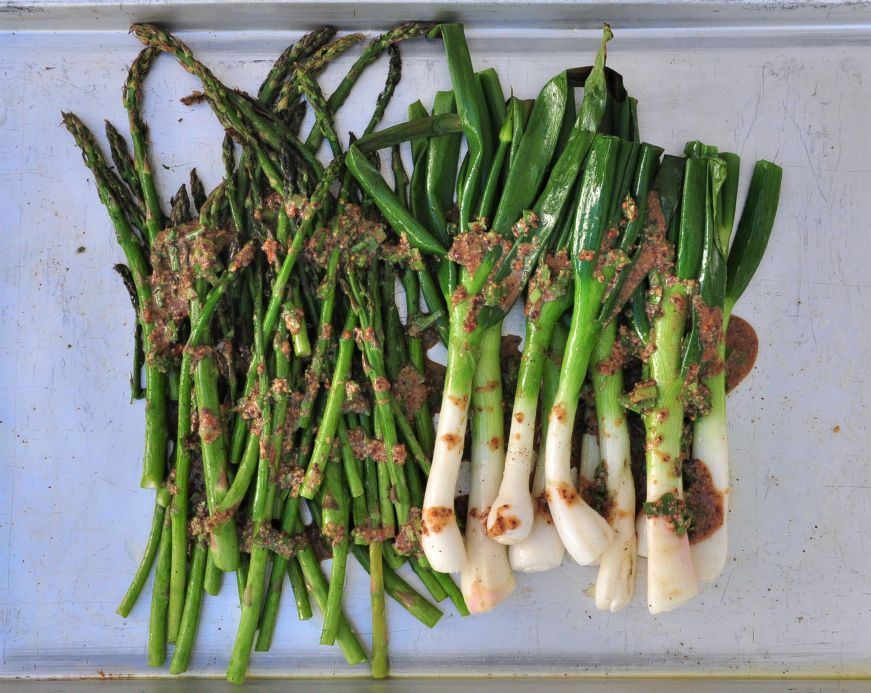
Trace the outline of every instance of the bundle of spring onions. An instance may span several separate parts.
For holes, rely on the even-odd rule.
[[[727,551],[726,337],[731,311],[761,261],[776,213],[781,171],[774,163],[757,162],[735,235],[739,158],[694,141],[680,158],[639,140],[637,104],[605,61],[608,26],[592,67],[563,69],[531,101],[508,97],[495,70],[474,71],[462,25],[407,23],[369,41],[335,91],[326,97],[316,79],[322,68],[363,39],[322,26],[281,53],[255,97],[223,85],[180,39],[153,25],[135,25],[131,31],[146,47],[133,62],[123,92],[132,146],[107,122],[111,164],[79,117],[63,114],[110,216],[127,264],[117,266],[137,314],[131,394],[145,401],[146,435],[142,487],[156,490],[155,508],[144,556],[118,612],[127,617],[154,571],[148,638],[148,664],[162,667],[172,643],[171,673],[187,671],[204,596],[218,594],[224,573],[235,573],[241,614],[226,677],[242,682],[253,650],[269,650],[287,575],[299,619],[313,618],[312,599],[323,616],[322,644],[338,645],[350,665],[369,661],[374,677],[388,675],[386,594],[430,628],[443,613],[398,573],[406,565],[435,603],[449,599],[461,615],[489,610],[513,592],[513,571],[543,571],[560,565],[566,550],[576,562],[601,566],[592,593],[599,608],[617,611],[633,599],[638,542],[647,550],[649,608],[654,613],[678,606],[721,572]],[[207,194],[195,171],[165,206],[159,199],[141,107],[142,82],[161,51],[203,83],[186,103],[206,102],[225,129],[222,183]],[[376,129],[401,77],[399,42],[426,35],[443,41],[452,88],[410,105],[406,124]],[[387,80],[368,121],[345,148],[332,122],[362,72],[385,51],[389,56]],[[351,554],[371,576],[371,642],[367,652],[342,609],[347,562]],[[502,321],[518,300],[523,302],[527,329],[516,373],[503,360]],[[466,450],[472,466],[465,516],[458,511],[457,481]],[[630,427],[644,435],[645,470],[632,472]],[[440,340],[448,351],[443,375],[426,352]],[[408,175],[400,152],[408,142],[414,167]],[[394,296],[397,282],[404,288],[404,321]],[[315,116],[311,133],[299,135],[307,110]],[[391,176],[382,175],[379,152],[389,153]]]

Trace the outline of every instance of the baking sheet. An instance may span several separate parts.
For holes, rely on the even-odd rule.
[[[462,620],[449,607],[435,630],[427,630],[394,604],[389,605],[391,668],[396,675],[647,675],[826,676],[871,675],[871,523],[867,367],[870,360],[871,174],[867,115],[871,110],[871,10],[851,3],[850,24],[833,24],[824,10],[797,25],[725,26],[616,26],[608,60],[638,99],[643,138],[678,152],[687,138],[699,138],[741,154],[747,177],[755,158],[772,158],[785,167],[781,206],[768,254],[736,312],[756,325],[761,344],[757,367],[730,401],[733,477],[730,560],[722,577],[681,610],[653,618],[644,606],[644,569],[634,604],[619,614],[599,613],[583,593],[595,571],[570,564],[545,575],[519,576],[516,592],[499,610]],[[90,20],[80,13],[76,32],[27,31],[21,12],[0,15],[0,288],[0,676],[159,675],[144,664],[149,587],[128,620],[113,613],[143,550],[154,498],[138,487],[143,420],[141,403],[129,405],[128,381],[133,314],[111,264],[122,259],[90,178],[60,120],[60,110],[73,110],[98,131],[105,116],[124,127],[120,87],[139,43],[122,31],[99,31],[102,16],[149,17],[154,8],[108,5]],[[146,83],[145,102],[162,200],[196,167],[209,188],[220,180],[220,129],[206,107],[185,108],[177,100],[199,85],[172,60],[162,56]],[[519,97],[530,97],[558,69],[591,61],[598,31],[524,27],[543,21],[528,7],[530,21],[468,30],[476,68],[494,66]],[[183,33],[196,54],[227,83],[254,91],[273,58],[300,32],[255,31]],[[334,650],[319,646],[320,619],[300,624],[286,599],[271,653],[252,656],[252,675],[367,675],[366,667],[349,668]],[[220,598],[206,597],[191,674],[222,674],[239,619],[234,577],[229,575]],[[384,124],[402,121],[406,103],[449,84],[438,41],[403,45],[404,77]],[[360,126],[382,85],[384,61],[367,71],[339,117],[340,131]],[[367,579],[355,563],[349,566],[348,613],[363,637],[368,638]],[[157,10],[190,25],[208,21],[193,9],[162,4]],[[363,2],[373,27],[414,15],[381,13]],[[324,84],[336,84],[351,57],[326,72]],[[329,12],[354,16],[355,5],[329,5]],[[596,22],[579,7],[575,27]]]

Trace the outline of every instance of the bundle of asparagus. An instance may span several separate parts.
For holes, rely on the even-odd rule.
[[[486,612],[514,590],[513,570],[532,572],[559,566],[565,549],[579,564],[601,563],[593,593],[598,607],[618,611],[633,597],[636,560],[635,505],[642,505],[648,558],[648,602],[653,613],[674,607],[696,593],[696,579],[715,580],[726,557],[725,511],[728,486],[724,373],[729,315],[762,258],[776,211],[781,169],[758,162],[735,238],[729,248],[737,197],[738,158],[694,142],[681,159],[639,140],[636,102],[605,63],[608,26],[592,67],[562,70],[530,102],[506,96],[495,70],[475,72],[461,25],[408,23],[370,41],[328,99],[315,79],[322,68],[362,39],[322,26],[282,53],[255,97],[227,87],[176,37],[153,25],[134,25],[132,31],[146,46],[131,67],[124,90],[133,154],[116,128],[106,125],[114,170],[81,119],[64,114],[113,223],[127,265],[118,265],[136,311],[132,396],[145,399],[146,437],[142,487],[156,489],[155,508],[145,554],[118,612],[127,616],[154,569],[148,644],[149,665],[162,666],[172,642],[171,673],[187,670],[204,594],[217,595],[225,572],[236,572],[241,618],[226,676],[243,681],[252,651],[270,649],[286,573],[300,619],[312,618],[311,598],[324,615],[321,643],[338,644],[350,664],[369,660],[373,677],[388,675],[385,592],[430,628],[443,614],[396,572],[406,562],[435,602],[449,598],[460,614]],[[187,102],[206,101],[225,129],[223,182],[207,195],[195,171],[170,200],[168,215],[158,197],[141,110],[141,85],[159,52],[169,53],[203,85]],[[376,131],[402,74],[398,43],[428,33],[443,40],[453,89],[435,94],[430,113],[419,100],[410,105],[408,123]],[[390,55],[387,78],[369,121],[345,150],[332,122],[361,73],[385,51]],[[368,656],[342,609],[349,553],[371,574],[372,643]],[[502,358],[502,320],[520,298],[525,302],[526,338],[518,372],[508,373]],[[646,493],[635,493],[628,422],[638,413],[646,430]],[[454,506],[471,408],[471,484],[465,519]],[[443,385],[425,352],[440,339],[448,349]],[[381,174],[380,150],[391,153],[392,186]],[[442,399],[435,431],[429,398],[441,388]],[[399,149],[410,140],[413,168],[408,177]],[[307,108],[314,114],[314,127],[304,139],[299,133]],[[405,290],[405,323],[394,298],[398,281]],[[325,140],[332,158],[324,165],[317,154]],[[684,497],[682,470],[695,481]],[[576,419],[585,419],[583,436],[573,436]],[[331,557],[329,578],[319,563]]]

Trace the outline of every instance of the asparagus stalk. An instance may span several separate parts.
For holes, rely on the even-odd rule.
[[[431,24],[420,22],[410,22],[398,26],[372,40],[364,49],[336,89],[328,99],[329,112],[336,113],[346,100],[355,84],[365,69],[371,64],[388,48],[404,40],[408,40],[423,35],[432,28]],[[317,151],[323,140],[323,135],[315,126],[305,141],[306,147],[312,151]]]
[[[144,203],[146,231],[148,243],[152,244],[162,227],[163,217],[158,199],[148,152],[148,129],[141,117],[141,85],[157,54],[155,50],[148,48],[141,51],[131,66],[123,92],[123,101],[128,113],[130,130],[134,148],[134,166],[138,175]],[[165,472],[165,460],[168,435],[166,419],[167,376],[146,360],[146,441],[141,485],[145,488],[156,488],[162,483]],[[151,330],[147,325],[142,327],[147,346]]]
[[[334,38],[337,32],[336,27],[325,25],[302,36],[298,42],[286,48],[273,65],[258,92],[257,98],[264,106],[271,107],[283,85],[284,81],[298,62],[307,60],[315,53]]]
[[[256,541],[259,535],[271,523],[272,511],[276,493],[276,454],[269,444],[260,446],[256,485],[251,506],[251,517],[253,524],[253,537],[250,562],[241,601],[241,614],[236,637],[227,670],[227,679],[232,683],[243,683],[245,677],[266,590],[265,575],[270,551]],[[258,271],[255,275],[255,297],[254,326],[255,352],[260,363],[265,363],[265,348],[261,281]],[[262,438],[267,441],[271,431],[271,411],[267,399],[268,383],[265,369],[259,373],[262,420]]]
[[[210,551],[206,563],[203,587],[205,593],[216,597],[220,592],[223,580],[223,572],[215,564]]]
[[[166,656],[167,633],[166,626],[169,588],[171,547],[170,524],[165,516],[161,533],[154,578],[148,632],[148,642],[147,649],[149,666],[158,667],[164,664]]]
[[[120,276],[130,297],[135,316],[133,346],[133,361],[130,378],[131,400],[144,399],[145,393],[142,384],[142,370],[145,359],[144,348],[142,336],[142,325],[139,319],[139,304],[135,284],[130,269],[121,262],[112,267]]]
[[[373,542],[369,544],[370,588],[372,623],[372,648],[371,671],[373,678],[379,679],[388,676],[387,644],[388,635],[385,616],[384,583],[384,567],[382,557],[382,542]]]
[[[288,389],[293,386],[291,372],[290,351],[286,326],[280,324],[274,340],[275,382],[278,388],[273,419],[274,423],[271,439],[271,454],[276,455],[276,464],[280,466],[280,461],[283,455],[285,438],[292,439],[293,431],[287,431],[287,423],[289,404]],[[298,569],[293,559],[274,551],[268,585],[258,626],[258,632],[254,647],[255,651],[264,651],[269,649],[275,626],[278,606],[283,585],[284,575],[289,563]],[[266,509],[268,526],[270,516],[281,516],[285,508],[277,509],[281,504],[277,498],[272,507]],[[306,602],[300,600],[299,605],[302,609],[300,616],[310,615],[310,606],[307,613],[305,607]],[[271,473],[274,481],[278,473],[273,469]],[[294,586],[295,594],[302,582]],[[301,575],[294,575],[294,579],[301,578]],[[302,595],[307,595],[303,586]]]
[[[386,678],[388,671],[387,648],[387,628],[384,598],[383,538],[385,533],[378,496],[383,496],[380,479],[373,460],[368,456],[365,462],[365,475],[367,491],[368,519],[368,529],[371,533],[368,539],[368,557],[370,580],[370,609],[372,625],[372,651],[370,664],[373,678]]]
[[[434,627],[442,616],[442,612],[414,590],[405,580],[389,567],[384,567],[384,589],[396,602],[422,623],[430,628]],[[368,573],[371,567],[368,551],[361,546],[351,545],[350,550],[361,565]]]
[[[233,130],[250,144],[255,145],[262,140],[278,153],[289,147],[316,176],[322,175],[322,167],[312,151],[301,143],[292,132],[271,113],[263,110],[245,96],[229,89],[219,81],[207,67],[195,59],[190,48],[170,33],[151,24],[133,24],[130,30],[143,44],[174,55],[183,68],[200,79],[211,106],[223,124]],[[274,166],[268,158],[258,151],[258,160],[272,184],[280,179]]]
[[[180,625],[176,639],[176,644],[170,664],[170,673],[179,674],[187,671],[199,620],[203,594],[205,572],[208,552],[205,543],[197,541],[194,550],[184,603],[184,608]]]
[[[121,134],[110,121],[106,120],[105,125],[106,135],[109,142],[112,160],[119,175],[126,185],[134,200],[141,206],[143,196],[141,184],[134,160],[130,153],[126,142]],[[144,230],[144,220],[140,229]]]
[[[339,57],[346,51],[365,38],[362,34],[356,33],[342,36],[323,45],[302,60],[297,61],[300,67],[306,72],[315,76],[331,62]],[[291,77],[282,86],[271,109],[276,113],[289,118],[297,107],[303,103],[298,101],[300,95],[298,86],[293,78],[293,71],[289,70]],[[298,127],[290,127],[294,132],[298,131]]]
[[[301,491],[303,498],[313,499],[321,485],[328,458],[333,445],[345,396],[345,386],[349,375],[354,348],[354,332],[357,322],[357,317],[353,311],[349,311],[340,341],[340,346],[332,381],[310,459]]]
[[[303,573],[298,559],[295,557],[287,562],[287,568],[288,577],[291,584],[296,606],[298,618],[302,621],[311,619],[313,615],[309,597],[305,584]],[[260,651],[269,650],[268,645],[265,643],[259,646],[256,643],[255,648]],[[258,634],[258,643],[262,633],[266,632],[261,629]]]
[[[239,564],[238,540],[232,515],[218,511],[231,486],[227,471],[227,455],[220,399],[217,386],[218,374],[214,358],[210,355],[199,360],[195,367],[194,382],[197,393],[197,404],[206,493],[210,514],[215,519],[210,541],[210,548],[215,566],[225,572],[235,571]]]
[[[170,502],[170,493],[164,488],[160,488],[157,494],[151,527],[142,560],[135,573],[134,577],[117,610],[124,619],[129,615],[139,596],[150,573],[161,542],[162,532],[167,507]]]
[[[162,229],[163,217],[159,202],[148,152],[148,128],[141,116],[141,90],[142,84],[158,52],[155,48],[146,47],[137,56],[131,65],[123,91],[123,102],[127,111],[134,152],[134,167],[138,177],[145,207],[147,236],[149,244],[153,243],[158,232]]]
[[[349,532],[348,525],[350,509],[349,493],[342,477],[342,468],[334,455],[327,468],[325,493],[323,503],[323,515],[322,532],[325,537],[331,540],[333,557],[330,576],[329,590],[321,638],[321,645],[333,645],[337,636],[342,613],[342,601],[349,550]]]
[[[298,554],[299,563],[310,594],[321,611],[325,612],[327,607],[328,589],[328,583],[322,572],[316,555],[311,546],[305,546]],[[347,662],[352,665],[359,664],[368,660],[359,640],[347,619],[343,617],[339,626],[336,640]],[[375,655],[373,651],[373,661]]]
[[[126,217],[120,202],[109,185],[106,175],[108,167],[91,134],[78,117],[70,113],[64,113],[64,122],[82,152],[84,161],[94,176],[100,198],[107,210],[114,226],[118,242],[125,254],[138,296],[143,337],[148,345],[153,324],[143,318],[142,311],[151,301],[151,288],[148,280],[150,270],[142,248]],[[143,488],[158,488],[164,479],[167,434],[166,421],[166,399],[167,389],[166,376],[155,365],[146,362],[146,434],[142,482]]]

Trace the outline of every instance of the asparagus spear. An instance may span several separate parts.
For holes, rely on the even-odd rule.
[[[362,34],[356,33],[342,36],[323,45],[302,60],[297,61],[304,71],[314,77],[331,62],[339,57],[346,51],[365,38]],[[288,70],[291,78],[282,85],[272,109],[275,113],[290,117],[295,109],[294,104],[303,104],[297,101],[300,93],[293,77],[293,70]],[[299,127],[292,127],[288,124],[292,131],[297,132]]]
[[[409,40],[422,35],[431,29],[431,24],[420,22],[410,22],[398,26],[372,40],[364,49],[334,92],[329,98],[328,105],[330,112],[336,113],[346,100],[355,84],[364,70],[380,56],[388,47],[405,40]],[[314,127],[305,142],[306,147],[312,151],[317,151],[323,139],[323,135]]]
[[[194,550],[184,603],[184,608],[173,654],[170,664],[170,673],[179,674],[187,671],[197,628],[201,609],[206,565],[207,561],[207,549],[205,543],[197,540]]]
[[[249,143],[255,146],[258,141],[264,142],[275,151],[280,152],[289,146],[310,169],[315,176],[322,174],[322,167],[311,150],[300,142],[274,115],[258,107],[242,94],[230,90],[219,81],[207,67],[195,59],[190,49],[176,37],[154,25],[146,24],[133,24],[130,31],[145,45],[173,54],[183,68],[201,80],[209,102],[219,119]],[[269,160],[258,151],[258,160],[273,183],[280,179]]]
[[[284,81],[297,63],[308,59],[316,52],[333,39],[337,32],[337,28],[329,25],[324,25],[302,36],[298,42],[286,48],[273,65],[258,92],[257,98],[265,107],[271,107],[283,85]]]
[[[150,573],[161,542],[163,525],[167,507],[170,502],[170,494],[165,488],[161,488],[157,494],[151,527],[142,560],[135,573],[134,577],[117,610],[120,615],[125,618],[129,615],[139,596]]]
[[[342,613],[342,606],[347,560],[350,548],[349,543],[349,528],[350,502],[349,493],[342,477],[342,468],[334,456],[326,470],[326,485],[323,506],[322,532],[332,543],[332,562],[328,595],[320,644],[333,645],[337,636]]]

